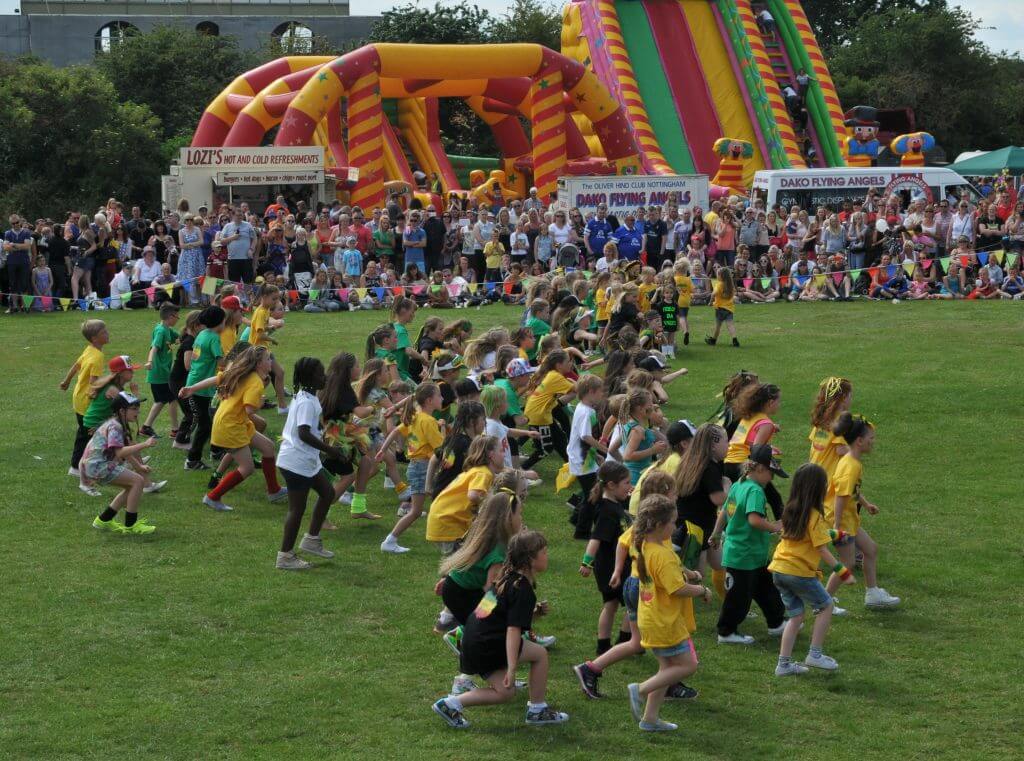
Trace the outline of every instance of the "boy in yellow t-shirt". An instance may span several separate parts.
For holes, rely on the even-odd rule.
[[[830,483],[825,502],[825,518],[832,530],[844,532],[837,545],[841,561],[847,567],[853,567],[858,549],[863,555],[863,569],[865,585],[865,606],[870,609],[884,609],[899,606],[900,598],[891,595],[884,589],[877,586],[877,545],[861,525],[859,510],[863,507],[870,515],[877,515],[879,508],[864,497],[861,491],[862,457],[872,451],[875,437],[874,427],[865,418],[847,413],[842,414],[836,424],[835,431],[845,439],[849,446],[849,452],[840,458]],[[843,580],[841,573],[833,573],[827,584],[827,591],[833,595]],[[838,609],[834,614],[841,615],[846,612]]]
[[[565,350],[557,349],[548,354],[534,375],[528,387],[529,394],[524,411],[530,429],[540,432],[540,438],[535,440],[535,449],[522,464],[522,469],[529,470],[546,454],[555,451],[567,462],[568,434],[558,425],[553,424],[553,410],[559,404],[566,404],[575,397],[575,384],[566,377],[572,370],[572,362]]]
[[[651,308],[651,296],[658,287],[656,282],[657,272],[653,267],[646,266],[641,269],[640,281],[638,288],[637,306],[641,313],[648,312]]]
[[[712,297],[712,305],[715,310],[715,327],[712,336],[704,338],[707,345],[715,345],[720,334],[723,324],[727,327],[733,346],[739,347],[734,320],[736,290],[732,270],[727,267],[721,267],[718,271],[718,276],[714,286]]]
[[[84,322],[81,327],[81,332],[88,344],[68,371],[60,384],[61,390],[66,391],[70,386],[72,378],[77,374],[77,378],[72,397],[73,408],[78,423],[68,475],[79,476],[79,462],[91,437],[89,431],[84,428],[83,420],[91,400],[89,392],[93,382],[106,373],[106,363],[101,349],[110,341],[108,328],[102,320],[92,319]]]
[[[486,243],[484,247],[485,265],[486,269],[485,274],[485,282],[496,283],[502,280],[500,271],[502,258],[506,253],[504,245],[499,241],[499,230],[496,225],[493,231],[491,240]]]

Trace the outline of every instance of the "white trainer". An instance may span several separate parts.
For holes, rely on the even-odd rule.
[[[89,485],[80,482],[78,487],[82,492],[91,497],[97,497],[101,496],[101,492],[97,489]]]
[[[775,675],[779,677],[805,674],[809,671],[808,667],[798,662],[791,661],[788,663],[776,665]]]
[[[67,470],[67,475],[72,476],[76,478],[80,478],[80,473],[78,468],[73,467],[69,467],[68,472]]]
[[[756,641],[752,636],[739,634],[738,632],[733,632],[735,633],[726,636],[718,635],[717,640],[719,644],[753,645]]]
[[[234,509],[221,501],[213,499],[204,495],[203,500],[203,504],[218,512],[226,512],[231,511]]]
[[[288,493],[288,489],[285,487],[280,487],[276,492],[268,494],[267,497],[270,502],[275,503],[279,502],[287,498]]]
[[[345,491],[338,499],[338,503],[347,506],[351,506],[353,499],[353,493],[349,491]]]
[[[298,557],[294,551],[288,553],[279,551],[277,554],[276,569],[283,570],[305,570],[311,568],[312,564]]]
[[[307,553],[328,559],[335,557],[335,552],[324,549],[321,536],[313,536],[307,533],[303,537],[298,548]]]
[[[885,609],[897,607],[901,602],[900,598],[889,594],[884,588],[877,587],[866,590],[865,595],[865,606],[870,609]]]
[[[380,549],[382,552],[394,554],[403,554],[409,552],[409,548],[403,547],[396,542],[398,541],[385,539],[380,545]]]
[[[836,671],[839,667],[836,661],[829,656],[824,654],[814,656],[809,653],[805,659],[804,663],[808,666],[828,671]]]
[[[167,480],[160,481],[154,482],[148,485],[143,488],[143,492],[149,494],[158,492],[166,486],[168,482]]]

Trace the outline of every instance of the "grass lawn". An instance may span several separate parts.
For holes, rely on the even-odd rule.
[[[404,556],[383,555],[377,548],[394,519],[394,503],[374,481],[369,506],[386,515],[379,523],[354,522],[336,510],[340,531],[323,535],[338,557],[299,575],[273,569],[284,509],[266,502],[258,473],[232,494],[233,514],[214,513],[200,504],[206,476],[182,471],[183,455],[162,438],[152,463],[169,488],[143,500],[141,511],[159,530],[145,540],[100,534],[88,525],[104,501],[83,496],[66,473],[74,429],[69,397],[57,382],[80,351],[79,314],[0,319],[3,394],[0,456],[6,487],[0,507],[5,572],[0,587],[0,758],[504,758],[531,755],[547,758],[1019,758],[1022,733],[1021,646],[1024,510],[1020,489],[1024,316],[1018,303],[854,304],[744,306],[736,318],[743,348],[700,344],[711,317],[710,309],[695,309],[693,335],[699,342],[681,353],[690,374],[670,387],[669,416],[704,421],[717,405],[716,394],[730,373],[747,368],[783,388],[778,442],[790,473],[806,458],[809,405],[821,377],[841,373],[855,383],[854,408],[877,423],[877,448],[865,461],[864,491],[882,510],[864,522],[881,546],[880,583],[905,601],[897,612],[867,613],[859,586],[841,596],[851,615],[835,622],[825,647],[842,665],[838,674],[778,680],[772,674],[778,647],[759,619],[746,624],[758,643],[750,648],[722,648],[712,640],[718,604],[697,604],[699,671],[690,681],[702,694],[693,704],[668,703],[661,714],[682,728],[668,736],[641,736],[629,714],[625,686],[654,672],[650,655],[616,665],[601,682],[608,698],[593,703],[581,695],[569,666],[593,654],[600,598],[593,581],[576,574],[583,544],[572,540],[563,502],[548,485],[531,493],[524,517],[550,539],[551,565],[538,587],[553,609],[537,630],[556,635],[548,701],[572,715],[564,727],[528,728],[522,724],[525,696],[507,706],[469,710],[470,730],[450,731],[429,708],[448,689],[456,662],[431,628],[440,602],[432,594],[439,554],[423,540],[423,520],[402,539],[414,551]],[[289,373],[294,359],[309,352],[327,360],[339,349],[360,353],[366,333],[383,315],[288,315],[278,354]],[[112,339],[105,354],[126,353],[143,362],[155,314],[107,313]],[[498,306],[444,315],[469,318],[480,327],[518,320],[518,311]],[[549,485],[560,461],[551,458],[539,467]],[[284,419],[268,416],[275,435]]]

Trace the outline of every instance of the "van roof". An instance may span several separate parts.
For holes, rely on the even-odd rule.
[[[797,169],[772,169],[756,170],[755,175],[770,176],[786,174],[815,175],[854,175],[875,172],[901,174],[912,174],[926,172],[937,172],[948,173],[960,177],[957,173],[946,167],[907,167],[896,166],[892,167],[844,167]]]

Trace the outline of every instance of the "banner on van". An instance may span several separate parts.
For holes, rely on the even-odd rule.
[[[675,193],[680,210],[697,206],[706,212],[709,208],[709,181],[706,175],[682,175],[678,176],[617,176],[567,177],[559,180],[558,206],[578,207],[585,217],[588,212],[595,212],[599,204],[606,204],[609,212],[621,220],[626,212],[653,205],[665,206],[671,193]]]

